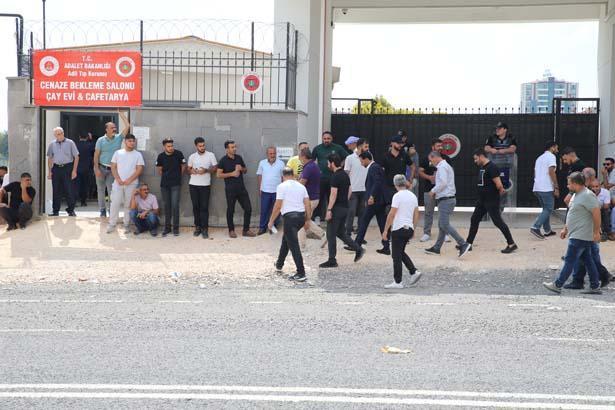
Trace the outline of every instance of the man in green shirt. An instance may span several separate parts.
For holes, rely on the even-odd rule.
[[[333,143],[333,134],[329,131],[322,132],[322,143],[313,148],[312,155],[318,164],[321,173],[320,186],[320,201],[317,209],[313,212],[312,219],[319,215],[321,222],[325,220],[328,199],[330,192],[330,184],[331,172],[328,166],[328,159],[331,154],[338,154],[343,161],[349,153],[340,145]]]

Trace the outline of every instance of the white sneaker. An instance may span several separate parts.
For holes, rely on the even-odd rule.
[[[385,289],[403,289],[404,287],[402,283],[398,283],[394,282],[390,284],[384,286]]]
[[[114,232],[116,228],[115,225],[109,225],[107,228],[106,233],[108,233],[109,234]]]
[[[425,234],[421,237],[420,242],[426,242],[430,240],[431,239],[430,235],[426,234]]]
[[[417,283],[422,276],[422,274],[421,272],[417,270],[414,274],[409,276],[408,286],[411,286]]]
[[[446,234],[444,240],[446,243],[450,243],[451,241],[450,237],[447,235]]]

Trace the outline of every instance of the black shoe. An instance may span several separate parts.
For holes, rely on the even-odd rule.
[[[87,202],[83,201],[82,201],[80,205],[80,206],[85,207],[87,206]]]
[[[137,228],[134,232],[134,235],[137,236],[143,232],[142,230],[141,232],[141,230]]]
[[[322,268],[335,268],[339,266],[335,260],[331,261],[329,260],[325,262],[320,264],[319,267]]]
[[[297,273],[294,275],[289,277],[289,280],[298,282],[302,282],[306,281],[307,278],[306,278],[305,274],[301,274]]]
[[[203,239],[207,239],[209,238],[208,231],[207,229],[203,229],[201,234]]]
[[[164,228],[162,234],[163,237],[166,237],[170,232],[171,234],[171,229],[169,228]]]
[[[384,247],[381,249],[376,250],[377,253],[385,255],[390,255],[391,253],[389,248]]]
[[[611,276],[610,273],[605,279],[601,281],[601,286],[599,287],[603,288],[607,286],[610,282],[612,282],[614,278],[612,274]]]
[[[364,255],[365,254],[365,250],[364,249],[360,247],[356,252],[355,255],[354,262],[358,262]]]
[[[8,231],[16,230],[17,229],[17,225],[13,224],[12,225],[8,225],[7,230]]]
[[[545,236],[541,233],[540,229],[532,228],[530,228],[530,233],[538,239],[543,240],[545,239]]]
[[[158,234],[158,230],[156,229],[152,229],[150,232],[150,233],[152,237],[156,237]]]
[[[458,257],[460,258],[467,254],[472,248],[472,244],[467,242],[465,244],[460,246],[459,251]]]
[[[258,236],[265,234],[268,231],[265,229],[259,229],[257,233]]]
[[[26,226],[25,224],[20,224],[19,228],[21,229],[19,230],[23,230],[27,227]],[[606,286],[605,284],[604,286]],[[608,282],[607,283],[608,285]]]
[[[515,244],[511,245],[508,245],[505,249],[501,250],[501,253],[505,254],[509,254],[512,253],[518,249],[517,245]]]
[[[584,285],[585,284],[574,281],[572,281],[562,287],[565,289],[571,289],[575,290],[584,289]]]
[[[347,245],[345,245],[344,248],[344,250],[351,251],[355,252],[354,251],[356,250],[351,247]]]
[[[551,232],[547,232],[542,235],[546,238],[547,237],[558,235],[557,234],[555,231],[549,231]]]
[[[367,241],[366,240],[362,240],[361,243],[361,245],[366,245],[367,243]]]
[[[55,217],[59,216],[59,212],[53,212],[47,215],[50,217]]]
[[[426,249],[423,251],[428,254],[436,255],[440,255],[440,250],[438,250],[433,247]]]
[[[72,217],[76,217],[76,213],[73,211],[66,211],[68,212],[68,216]]]
[[[173,230],[173,234],[174,236],[178,236],[180,235],[180,231],[179,228],[174,228]]]
[[[460,250],[460,246],[459,245],[455,245],[455,249],[459,251]],[[473,244],[471,248],[470,246],[469,252],[471,252],[473,249]]]
[[[202,232],[201,228],[195,228],[194,233],[193,231],[193,236],[196,237],[202,234]]]

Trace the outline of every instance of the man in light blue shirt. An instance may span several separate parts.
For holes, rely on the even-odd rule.
[[[106,133],[96,141],[93,164],[94,171],[96,178],[98,203],[101,218],[106,216],[105,188],[110,196],[112,187],[114,180],[111,170],[111,161],[113,154],[121,148],[124,138],[130,130],[130,124],[127,118],[123,112],[118,111],[119,115],[126,126],[121,133],[117,133],[117,126],[112,122],[108,122],[105,126]]]
[[[260,199],[261,207],[259,228],[258,235],[261,235],[267,232],[267,225],[275,203],[277,186],[282,182],[282,174],[285,166],[284,162],[277,158],[277,151],[275,147],[267,147],[267,158],[260,161],[258,168],[256,173],[260,192]]]

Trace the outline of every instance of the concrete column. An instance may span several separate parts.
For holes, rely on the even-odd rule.
[[[599,154],[600,158],[607,156],[612,156],[615,152],[615,115],[613,111],[615,107],[615,32],[614,28],[615,22],[615,0],[609,0],[608,6],[604,6],[602,16],[599,22],[598,57],[597,65],[598,73],[598,85],[601,108],[600,117],[600,143]]]

